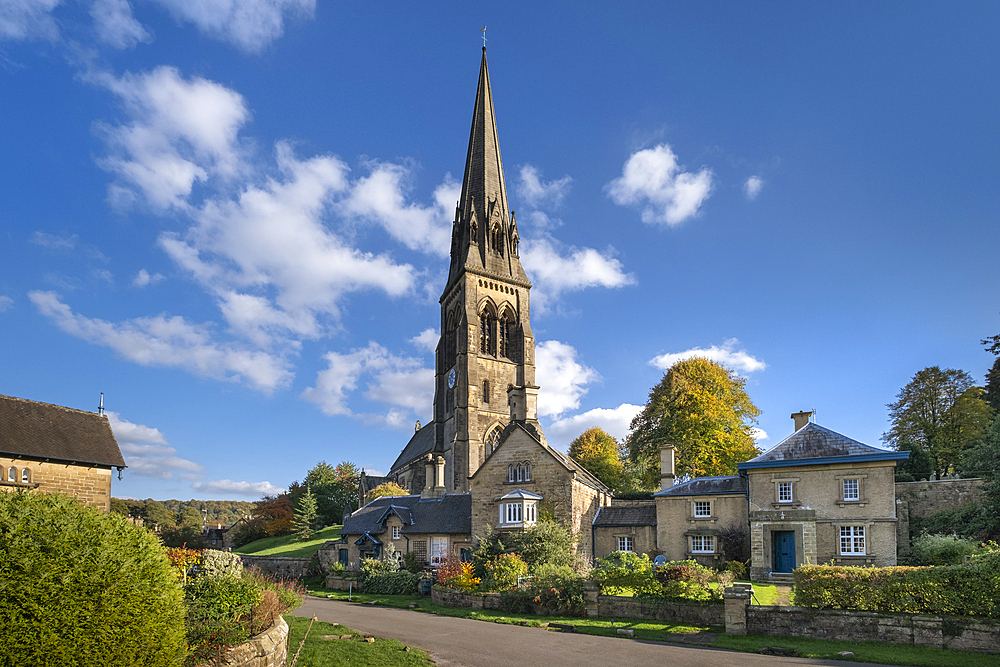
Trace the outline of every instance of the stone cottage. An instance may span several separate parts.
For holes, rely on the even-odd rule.
[[[811,422],[809,411],[792,414],[796,429],[793,434],[760,456],[737,465],[740,473],[747,480],[752,558],[751,577],[761,579],[789,573],[797,566],[832,562],[839,565],[895,566],[897,549],[897,523],[894,478],[896,462],[909,457],[909,452],[888,451],[864,444]]]
[[[13,397],[0,395],[0,490],[10,490],[20,488],[36,489],[45,493],[58,492],[75,497],[82,502],[109,512],[113,469],[122,470],[127,466],[105,415]]]

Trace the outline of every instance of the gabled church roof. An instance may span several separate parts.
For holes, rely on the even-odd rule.
[[[821,426],[813,422],[809,422],[794,433],[767,451],[755,458],[737,465],[739,470],[798,465],[814,465],[839,462],[907,459],[910,453],[880,449],[860,442]]]
[[[416,431],[389,470],[394,472],[404,465],[433,450],[434,446],[434,421],[423,426]]]

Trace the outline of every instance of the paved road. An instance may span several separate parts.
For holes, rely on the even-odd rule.
[[[859,663],[773,657],[692,646],[680,646],[656,642],[551,632],[540,629],[441,616],[400,609],[357,604],[317,598],[308,598],[294,614],[305,617],[316,616],[319,620],[343,625],[363,633],[395,639],[428,652],[439,666],[446,667],[508,667],[514,665],[541,665],[545,667],[580,667],[588,665],[642,667],[662,667],[667,664],[680,664],[686,667],[744,667],[810,665],[856,667]]]

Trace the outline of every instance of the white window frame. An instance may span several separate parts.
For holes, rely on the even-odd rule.
[[[793,482],[789,481],[778,481],[777,485],[778,503],[790,503],[794,501],[794,489]]]
[[[531,481],[530,470],[530,463],[526,461],[523,465],[524,481]]]
[[[631,536],[617,536],[618,546],[618,552],[634,552],[634,538]]]
[[[711,505],[711,501],[693,501],[693,516],[696,518],[709,518],[712,516]]]
[[[26,484],[30,482],[30,472],[28,468],[22,468],[21,482]]]
[[[517,464],[516,467],[516,473],[517,481],[519,482],[523,481],[523,469],[521,464]]]
[[[839,530],[840,544],[840,554],[845,556],[858,555],[866,555],[866,545],[865,526],[852,525],[850,526],[840,526]]]
[[[691,553],[715,553],[715,536],[711,535],[694,535],[690,537]]]
[[[392,526],[392,540],[396,540],[400,539],[401,535],[401,526]]]
[[[508,502],[501,505],[501,523],[506,524],[515,524],[523,522],[523,510],[521,502]]]
[[[508,469],[508,482],[515,482],[515,469],[514,464],[509,464]]]
[[[842,480],[842,485],[843,501],[860,501],[860,480],[857,478],[846,478]]]
[[[430,539],[430,549],[431,563],[436,565],[440,563],[443,558],[447,557],[448,553],[448,537],[432,537]]]
[[[15,466],[11,466],[8,471],[8,480],[12,482],[17,482],[17,470]]]

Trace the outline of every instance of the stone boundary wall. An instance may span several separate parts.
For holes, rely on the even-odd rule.
[[[745,634],[758,635],[793,636],[835,640],[891,642],[911,645],[994,653],[1000,653],[1000,624],[990,620],[967,617],[948,617],[912,614],[871,612],[861,611],[748,605],[746,609]],[[736,627],[731,633],[727,617],[727,634],[742,634]]]
[[[956,509],[970,502],[982,502],[984,495],[982,488],[984,480],[977,478],[946,479],[895,483],[895,492],[897,501],[907,502],[908,516],[924,518],[943,510]]]
[[[660,601],[641,600],[637,598],[605,595],[597,595],[597,616],[611,618],[631,618],[719,626],[724,625],[724,606],[720,604],[698,605],[666,600]],[[470,593],[434,587],[431,596],[434,603],[452,607],[495,610],[500,610],[500,593]]]
[[[229,667],[285,667],[287,661],[288,649],[289,627],[283,618],[279,616],[272,627],[268,630],[251,638],[246,642],[237,646],[230,648],[223,657],[223,664]],[[205,663],[202,667],[206,667],[210,663]]]
[[[267,556],[260,556],[239,554],[245,566],[253,566],[265,573],[285,578],[303,577],[306,575],[311,558],[309,557],[302,558]]]

